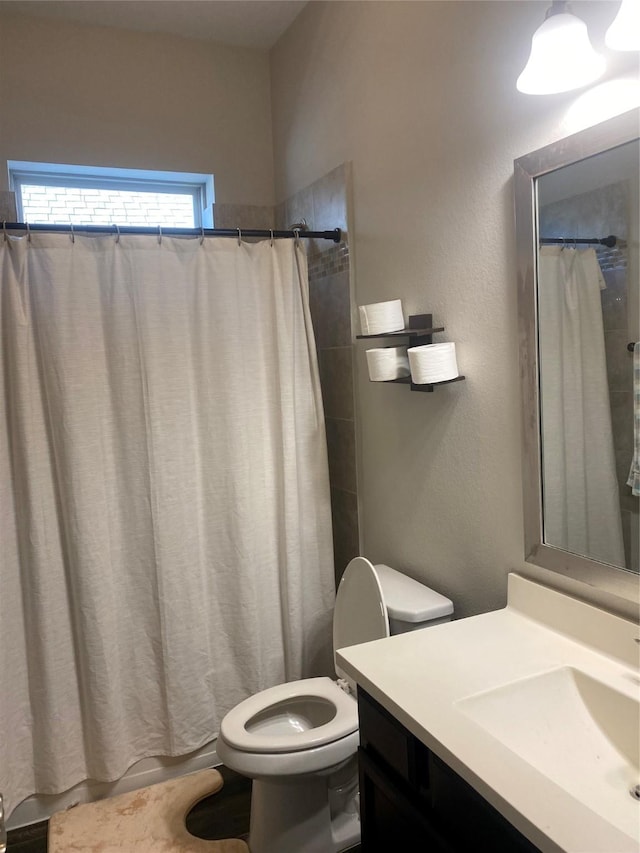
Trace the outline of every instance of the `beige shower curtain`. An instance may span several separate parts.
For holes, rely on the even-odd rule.
[[[601,296],[605,284],[594,249],[578,250],[555,246],[544,246],[540,249],[538,277],[543,480],[544,502],[544,539],[547,544],[623,568],[625,562],[606,363]]]
[[[235,239],[188,239],[139,236],[99,237],[35,234],[0,242],[1,301],[0,440],[1,525],[0,588],[0,785],[9,811],[30,793],[58,793],[85,779],[114,780],[142,756],[184,754],[215,738],[223,713],[252,692],[317,671],[329,647],[333,586],[330,505],[323,415],[307,295],[306,258],[292,240],[239,245]]]

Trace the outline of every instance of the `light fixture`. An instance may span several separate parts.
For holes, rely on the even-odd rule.
[[[547,11],[544,23],[537,29],[532,38],[531,52],[526,66],[516,82],[517,90],[529,94],[551,94],[565,92],[582,87],[601,77],[605,70],[605,59],[595,51],[589,39],[586,24],[579,18],[568,11],[568,3],[563,0],[554,0]]]
[[[620,51],[640,51],[640,4],[639,0],[623,0],[616,17],[605,34],[605,43],[607,47]]]

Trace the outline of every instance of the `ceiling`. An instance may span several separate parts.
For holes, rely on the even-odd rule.
[[[40,17],[63,19],[87,24],[153,32],[169,33],[180,36],[264,49],[272,47],[306,4],[306,0],[0,0],[0,11]]]

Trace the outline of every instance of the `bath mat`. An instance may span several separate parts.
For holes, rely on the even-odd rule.
[[[239,839],[207,840],[194,837],[186,830],[185,816],[198,801],[222,789],[223,780],[218,770],[208,769],[92,803],[80,805],[53,815],[49,822],[48,853],[248,853],[248,846]]]

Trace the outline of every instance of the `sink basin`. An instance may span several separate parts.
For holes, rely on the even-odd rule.
[[[631,696],[619,691],[573,667],[559,667],[464,698],[455,703],[458,709],[505,746],[584,804],[633,838],[640,836],[640,802],[629,793],[640,781],[640,703]]]

